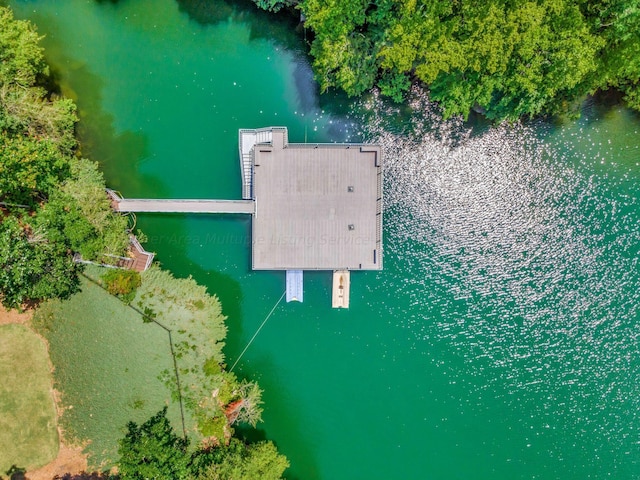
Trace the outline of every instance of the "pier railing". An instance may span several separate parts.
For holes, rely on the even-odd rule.
[[[155,254],[151,252],[146,251],[139,241],[135,235],[130,235],[130,241],[132,248],[136,250],[138,254],[136,256],[137,258],[142,257],[146,257],[142,271],[144,271],[148,269],[153,261]]]
[[[376,218],[376,249],[378,252],[379,263],[382,268],[383,257],[382,252],[383,222],[383,170],[380,168],[377,175],[377,185]]]

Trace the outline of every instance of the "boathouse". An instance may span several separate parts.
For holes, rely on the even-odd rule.
[[[242,130],[239,135],[247,155],[241,155],[250,165],[242,167],[244,185],[251,186],[243,193],[255,202],[252,226],[252,268],[256,270],[377,270],[382,268],[381,244],[382,240],[382,176],[380,147],[360,144],[288,144],[286,128],[274,128],[265,130],[271,135],[260,135],[260,131]]]
[[[170,200],[114,198],[116,210],[132,212],[175,212],[252,214],[252,269],[257,270],[286,270],[286,301],[303,300],[303,270],[326,270],[334,272],[332,306],[349,308],[350,270],[381,270],[383,265],[382,248],[383,181],[381,146],[370,144],[300,144],[288,142],[288,133],[286,127],[269,127],[258,129],[240,129],[239,134],[239,153],[242,183],[242,200]]]
[[[243,190],[243,198],[253,200],[255,207],[252,224],[252,269],[257,270],[286,270],[287,300],[302,300],[303,290],[303,270],[334,270],[332,305],[336,307],[349,307],[350,270],[378,270],[382,268],[382,163],[380,146],[368,144],[296,144],[288,142],[287,129],[281,126],[254,130],[242,129],[239,133],[239,143]]]

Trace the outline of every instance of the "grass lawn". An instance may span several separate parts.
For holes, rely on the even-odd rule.
[[[51,390],[51,377],[46,348],[42,340],[32,331],[23,325],[11,324],[0,327],[0,470],[3,474],[13,465],[23,468],[32,469],[45,465],[57,456],[59,445],[56,421],[56,412]]]
[[[143,422],[165,405],[169,406],[168,414],[177,432],[182,432],[179,404],[172,400],[170,391],[159,378],[163,371],[174,372],[168,337],[163,329],[152,323],[144,323],[139,315],[99,287],[83,278],[82,292],[63,302],[56,301],[48,302],[40,307],[33,320],[34,325],[49,341],[50,355],[55,371],[56,388],[62,392],[62,399],[65,409],[62,419],[63,429],[72,439],[86,444],[90,468],[110,467],[117,459],[117,441],[125,434],[127,421]],[[89,269],[90,276],[97,278],[102,271]],[[192,430],[194,423],[185,411],[187,418],[187,428]]]

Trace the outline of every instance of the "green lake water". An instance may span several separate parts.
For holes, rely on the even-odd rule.
[[[264,420],[255,436],[274,440],[291,461],[289,479],[640,479],[640,265],[640,117],[618,107],[586,103],[581,120],[561,125],[539,122],[493,128],[481,122],[442,121],[419,90],[402,110],[372,96],[352,102],[335,95],[318,96],[295,19],[280,19],[255,11],[251,4],[198,0],[32,0],[11,2],[19,17],[34,20],[44,37],[47,56],[63,92],[78,102],[83,153],[100,162],[110,185],[129,197],[240,198],[237,129],[287,125],[291,142],[378,140],[385,148],[385,271],[352,274],[351,309],[339,312],[330,308],[330,273],[305,273],[305,303],[280,304],[236,368],[239,374],[259,381],[265,392]],[[231,366],[283,292],[284,274],[249,271],[250,220],[245,217],[138,215],[138,222],[161,263],[180,276],[192,275],[221,298],[230,328],[226,354]]]

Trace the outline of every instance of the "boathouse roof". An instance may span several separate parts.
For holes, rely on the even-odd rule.
[[[245,163],[251,162],[251,169],[243,166],[243,182],[251,187],[243,195],[250,195],[256,204],[252,224],[252,268],[258,270],[377,270],[382,268],[382,162],[380,145],[367,144],[288,144],[286,127],[271,127],[258,130],[240,130],[241,162],[244,155]],[[252,178],[246,177],[250,169]]]

